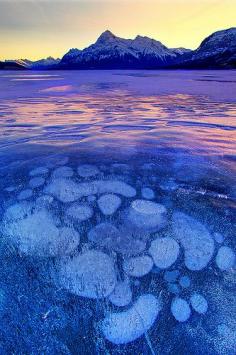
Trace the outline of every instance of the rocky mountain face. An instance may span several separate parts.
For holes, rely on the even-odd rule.
[[[183,58],[184,60],[179,62],[179,67],[184,68],[220,68],[224,69],[231,68],[236,68],[236,28],[231,28],[226,30],[218,31],[214,33],[205,39],[203,41],[197,49],[191,53],[191,55],[187,58]]]
[[[215,32],[204,40],[196,50],[191,50],[183,48],[168,48],[160,42],[145,36],[138,36],[133,39],[124,39],[116,36],[108,30],[102,33],[95,43],[82,50],[75,48],[70,49],[62,58],[61,60],[50,57],[33,62],[28,60],[23,60],[0,62],[0,69],[25,69],[121,69],[176,69],[206,69],[210,68],[229,69],[236,68],[236,27],[224,30]]]
[[[91,69],[142,68],[161,68],[177,62],[179,58],[189,51],[184,49],[169,49],[160,42],[146,37],[138,36],[134,39],[124,39],[116,36],[109,31],[104,31],[95,43],[81,51],[76,52],[75,49],[69,51],[61,60],[60,65],[65,68]]]

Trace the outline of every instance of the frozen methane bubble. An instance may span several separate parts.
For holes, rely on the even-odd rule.
[[[131,224],[140,229],[153,231],[157,231],[165,226],[167,221],[167,212],[166,208],[162,205],[154,202],[145,200],[137,199],[132,202],[126,213],[125,218],[128,223]]]
[[[6,187],[4,190],[4,191],[9,192],[13,192],[17,190],[17,187],[15,186],[8,186],[10,187]]]
[[[141,193],[143,198],[152,200],[153,199],[155,198],[155,194],[153,190],[151,188],[145,187],[141,189]]]
[[[36,188],[42,186],[45,182],[45,178],[41,177],[36,177],[32,178],[29,182],[29,186],[32,188]]]
[[[41,166],[43,167],[39,167],[34,169],[30,171],[29,175],[31,176],[35,176],[48,174],[49,170],[47,167]]]
[[[62,202],[66,203],[67,202],[72,202],[77,200],[85,196],[88,196],[93,194],[97,192],[97,191],[93,184],[89,183],[77,183],[70,179],[66,178],[55,178],[44,188],[44,192],[52,195]]]
[[[213,236],[214,236],[215,241],[220,244],[223,243],[224,239],[224,237],[221,233],[215,232]]]
[[[146,246],[144,242],[134,238],[131,234],[123,232],[121,233],[112,223],[104,222],[106,223],[101,223],[97,225],[90,230],[88,234],[88,239],[99,246],[120,253],[124,255],[133,255],[138,254],[144,250]]]
[[[90,195],[87,197],[87,201],[90,203],[92,203],[96,201],[96,196],[94,195]]]
[[[131,308],[126,311],[117,313],[111,313],[107,315],[101,323],[101,328],[105,338],[114,344],[125,344],[133,341],[145,334],[152,326],[156,320],[160,310],[161,309],[159,300],[155,296],[151,294],[145,294],[141,295]]]
[[[171,310],[172,314],[176,320],[180,322],[184,322],[188,320],[191,314],[191,311],[189,305],[186,300],[185,300],[181,298],[177,297],[172,301],[171,306]]]
[[[53,203],[54,199],[52,196],[46,195],[42,195],[38,197],[35,202],[37,208],[40,208],[45,207],[49,209],[51,208],[51,204]]]
[[[223,247],[220,247],[216,256],[216,263],[219,269],[223,271],[227,270],[233,267],[235,263],[236,258],[235,257],[235,253],[231,248],[226,246],[221,246]]]
[[[160,188],[165,191],[173,191],[177,190],[179,186],[178,185],[173,179],[168,179],[170,180],[164,181],[160,184]]]
[[[171,283],[173,282],[169,283],[168,284],[168,290],[169,292],[174,294],[176,295],[180,293],[180,289],[178,285],[175,283]]]
[[[99,194],[108,193],[112,193],[121,195],[128,198],[133,197],[136,195],[136,191],[133,187],[126,183],[122,181],[116,180],[98,180],[93,182],[94,184],[97,189],[97,193]]]
[[[174,239],[169,237],[164,237],[166,238],[160,238],[153,240],[149,249],[149,252],[152,257],[155,264],[158,268],[163,269],[170,267],[177,260],[179,253],[179,245]]]
[[[22,200],[30,198],[33,194],[33,193],[32,189],[24,189],[26,190],[22,190],[17,197],[18,200]]]
[[[208,308],[208,304],[206,298],[201,295],[197,293],[196,293],[191,296],[190,301],[193,308],[197,313],[202,314],[206,313]]]
[[[184,288],[188,288],[190,286],[191,282],[189,277],[187,276],[181,276],[179,280],[179,282],[180,286]]]
[[[91,177],[96,175],[99,174],[99,169],[94,165],[88,164],[85,164],[78,166],[77,171],[79,176],[80,175],[82,177]]]
[[[75,203],[69,207],[66,211],[66,215],[77,220],[81,222],[90,219],[93,215],[93,210],[90,206],[83,204]]]
[[[72,168],[67,166],[57,167],[53,172],[52,175],[53,178],[65,178],[72,177],[74,173]]]
[[[121,198],[113,194],[107,194],[102,196],[98,199],[98,205],[101,211],[104,215],[110,215],[114,214],[121,204]]]
[[[80,241],[80,237],[78,233],[70,228],[59,229],[55,223],[55,219],[46,208],[35,208],[34,204],[19,203],[8,208],[4,216],[4,235],[10,238],[13,244],[17,246],[21,252],[25,254],[44,258],[45,257],[50,257],[62,255],[66,255],[75,249],[78,245]]]
[[[178,270],[173,270],[171,271],[166,271],[164,274],[164,280],[168,282],[175,282],[177,279],[180,273]]]
[[[173,213],[173,234],[176,239],[180,242],[184,249],[185,259],[185,264],[188,269],[193,271],[197,271],[205,268],[211,259],[213,255],[214,251],[214,241],[210,234],[204,225],[195,219],[185,214],[180,212]]]
[[[149,256],[145,255],[143,256],[139,256],[131,258],[124,260],[123,265],[123,269],[126,274],[133,277],[141,277],[149,273],[151,270],[153,266],[153,262],[151,258]]]
[[[108,255],[102,252],[94,250],[89,250],[79,255],[69,259],[64,260],[60,260],[58,267],[58,281],[62,287],[77,295],[84,297],[93,298],[93,299],[106,297],[112,293],[115,287],[117,282],[115,269],[113,261]]]
[[[122,195],[126,197],[131,197],[135,196],[136,192],[134,188],[127,184],[121,181],[115,180],[96,180],[91,182],[87,182],[77,183],[69,178],[55,178],[45,187],[44,192],[52,195],[58,199],[62,202],[72,202],[84,197],[92,195],[108,193],[116,193]]]
[[[128,279],[126,279],[126,280],[118,282],[115,287],[114,291],[110,294],[109,299],[111,303],[118,307],[123,307],[129,305],[132,300],[132,293]]]

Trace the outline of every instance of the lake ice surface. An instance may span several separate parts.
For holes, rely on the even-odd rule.
[[[236,196],[236,71],[54,71],[48,72],[0,71],[0,249],[1,259],[0,282],[0,354],[196,354],[231,354],[235,352],[236,337],[235,218]],[[198,313],[191,304],[191,297],[198,294],[204,297],[208,306],[206,312]],[[178,246],[178,253],[169,245],[150,249],[151,245],[161,245],[164,238]],[[150,199],[143,189],[153,190]],[[183,277],[189,280],[187,288],[182,281]],[[128,271],[123,265],[133,266]],[[156,259],[161,268],[154,264]],[[215,240],[220,235],[220,243]]]

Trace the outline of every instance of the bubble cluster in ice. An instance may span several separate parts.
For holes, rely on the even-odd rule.
[[[79,233],[70,228],[59,228],[53,215],[45,208],[37,208],[34,204],[20,203],[8,208],[4,216],[4,233],[19,249],[23,253],[29,255],[40,257],[48,257],[62,255],[66,255],[74,250],[79,245],[80,239]]]
[[[149,187],[150,181],[157,181],[158,177],[154,176],[143,184],[140,178],[135,187],[129,174],[132,170],[128,165],[112,164],[110,172],[108,166],[85,164],[79,165],[76,174],[70,166],[60,166],[68,163],[68,158],[63,162],[58,158],[43,166],[30,171],[27,185],[34,190],[25,188],[15,197],[17,202],[6,208],[1,228],[2,235],[23,254],[39,258],[54,258],[55,266],[52,277],[55,284],[71,293],[85,298],[98,299],[107,298],[104,302],[110,309],[101,323],[101,329],[105,338],[115,344],[124,344],[132,341],[145,334],[154,323],[161,308],[160,301],[155,295],[156,287],[165,287],[170,297],[174,297],[171,304],[171,313],[178,322],[185,322],[191,317],[191,309],[200,314],[204,314],[208,308],[208,302],[200,293],[190,291],[195,278],[190,276],[190,271],[201,271],[209,264],[217,246],[215,265],[222,271],[231,269],[235,264],[235,252],[230,247],[222,245],[224,238],[220,233],[210,234],[206,226],[192,217],[180,212],[175,212],[169,217],[168,203],[162,198],[165,204],[155,202],[155,191]],[[173,179],[162,181],[160,186],[163,191],[174,191],[179,187]],[[144,164],[142,172],[147,178],[151,170],[156,169],[156,164]],[[116,307],[125,307],[122,312],[115,312]],[[141,195],[142,199],[136,198],[136,187]],[[17,192],[25,185],[17,186]],[[112,176],[119,170],[120,175]],[[181,264],[184,255],[184,266]],[[149,291],[144,291],[148,285]],[[144,294],[150,291],[154,294]],[[147,285],[150,278],[151,284]]]

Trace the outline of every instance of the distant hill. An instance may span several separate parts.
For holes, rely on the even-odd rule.
[[[0,62],[0,69],[33,69],[37,70],[41,69],[173,69],[232,69],[236,69],[236,27],[224,30],[215,32],[204,40],[196,50],[192,50],[183,48],[169,48],[160,42],[145,36],[137,36],[133,39],[125,39],[116,36],[108,30],[102,33],[94,44],[82,50],[75,48],[70,49],[61,59],[55,59],[50,57],[36,61],[22,60]]]

